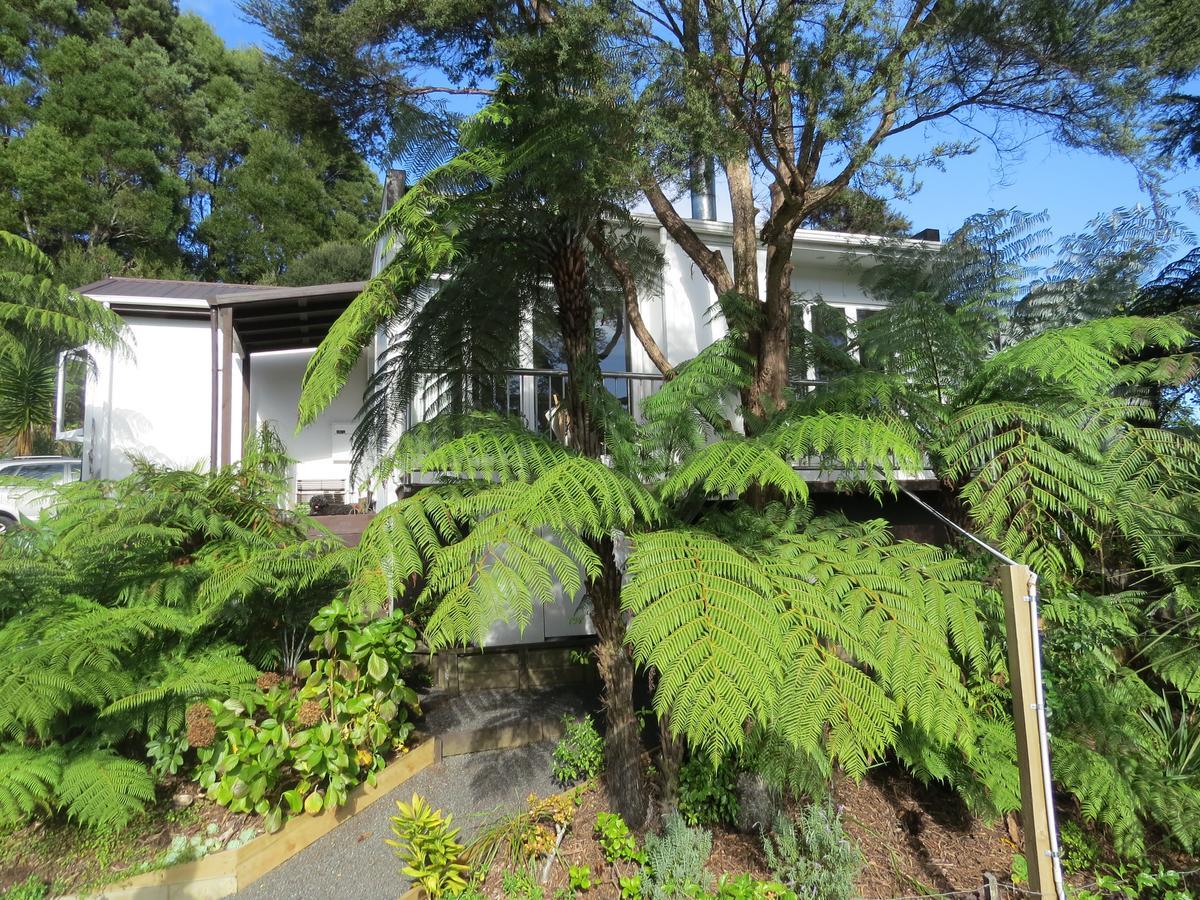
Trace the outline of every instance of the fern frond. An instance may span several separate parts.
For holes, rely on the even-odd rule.
[[[697,531],[667,531],[637,536],[627,562],[628,581],[622,593],[622,607],[634,614],[627,633],[639,663],[654,666],[661,674],[654,702],[660,716],[670,710],[672,728],[717,759],[741,747],[747,722],[770,719],[775,707],[782,673],[781,636],[778,621],[783,609],[770,581],[756,563],[725,542]]]
[[[109,749],[94,749],[68,753],[57,789],[57,801],[69,817],[85,827],[98,829],[122,827],[154,800],[154,781],[143,764],[119,756]]]
[[[719,497],[740,496],[753,486],[775,489],[786,501],[804,501],[808,495],[807,483],[769,440],[752,438],[729,438],[708,445],[689,456],[662,484],[661,491],[665,500],[679,499],[698,486],[706,495]]]
[[[0,746],[0,827],[13,828],[23,824],[36,814],[52,809],[63,766],[63,754],[58,746],[35,747],[8,744]]]

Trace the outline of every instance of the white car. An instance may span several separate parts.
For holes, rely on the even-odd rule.
[[[10,479],[31,479],[54,484],[60,484],[80,479],[82,468],[81,460],[69,457],[51,456],[31,456],[0,460],[0,534],[14,525],[23,517],[34,518],[49,504],[52,496],[50,492],[32,486],[7,483]]]

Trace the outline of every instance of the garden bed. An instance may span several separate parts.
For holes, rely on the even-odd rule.
[[[19,885],[29,884],[29,897],[37,896],[37,884],[44,886],[46,896],[85,892],[139,874],[196,858],[193,848],[206,846],[209,852],[243,843],[251,831],[262,834],[261,816],[233,813],[203,797],[198,784],[179,781],[174,791],[164,793],[159,802],[121,830],[100,833],[63,821],[39,820],[0,836],[0,895]],[[196,799],[189,805],[179,809],[171,798],[185,793]]]

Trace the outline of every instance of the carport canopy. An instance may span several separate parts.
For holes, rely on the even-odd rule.
[[[217,294],[208,300],[212,326],[212,458],[214,465],[228,465],[232,459],[232,412],[234,400],[233,355],[235,345],[239,347],[242,360],[241,380],[242,436],[244,441],[249,429],[251,354],[270,351],[312,349],[318,346],[339,316],[365,287],[366,282],[358,281],[303,287],[266,288]]]

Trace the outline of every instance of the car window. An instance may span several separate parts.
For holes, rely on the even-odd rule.
[[[27,463],[5,470],[2,475],[43,480],[61,480],[63,475],[62,463]]]

